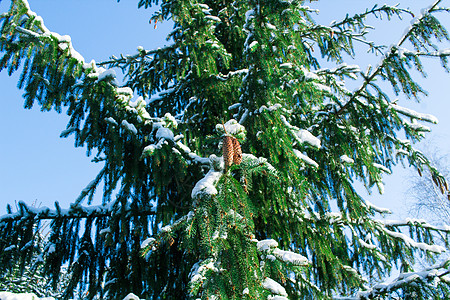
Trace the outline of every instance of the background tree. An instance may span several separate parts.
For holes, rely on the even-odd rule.
[[[311,9],[301,1],[164,1],[151,19],[153,23],[169,19],[174,22],[174,30],[168,35],[173,45],[154,50],[139,48],[134,55],[114,57],[103,63],[88,62],[75,50],[69,37],[51,32],[25,1],[13,1],[10,11],[1,17],[0,68],[10,74],[21,69],[19,87],[25,89],[25,108],[40,105],[42,110],[66,110],[71,119],[62,136],[74,135],[77,146],[85,146],[103,168],[69,208],[36,209],[20,202],[18,212],[11,211],[0,219],[0,273],[8,272],[15,261],[25,264],[37,253],[45,260],[44,270],[56,287],[61,267],[69,264],[70,279],[63,297],[71,298],[76,289],[88,298],[119,299],[132,292],[144,298],[259,299],[326,299],[342,297],[358,299],[407,297],[439,299],[450,292],[447,278],[449,261],[445,261],[415,273],[412,267],[417,253],[431,260],[445,248],[434,244],[434,231],[447,240],[448,228],[440,228],[418,220],[391,221],[377,217],[388,212],[363,199],[354,188],[354,181],[359,180],[369,189],[376,185],[382,191],[382,175],[401,161],[421,170],[429,170],[435,184],[444,193],[448,192],[447,182],[422,153],[414,149],[411,142],[422,139],[426,122],[437,123],[436,117],[399,106],[377,83],[377,79],[386,80],[397,92],[416,99],[424,92],[409,73],[414,70],[425,75],[422,64],[423,57],[439,58],[446,69],[450,50],[439,50],[436,43],[448,41],[448,34],[435,15],[449,12],[438,0],[416,17],[407,9],[385,5],[377,6],[328,26],[314,23]],[[366,18],[373,17],[414,17],[401,40],[389,47],[374,44],[365,38],[369,27]],[[363,71],[357,66],[344,63],[344,58],[355,55],[354,46],[359,42],[373,53],[383,54],[378,65]],[[52,220],[49,237],[42,252],[36,245],[36,232],[45,218]],[[392,284],[372,284],[373,280],[382,280],[396,265],[402,272]],[[102,205],[91,205],[94,192],[102,180],[104,184]],[[121,68],[126,76],[124,85],[119,83],[112,68]],[[344,80],[354,80],[359,87],[350,92]],[[138,5],[145,8],[157,2],[141,0]],[[409,236],[400,231],[409,227]]]
[[[435,186],[431,174],[426,170],[423,172],[419,170],[412,171],[408,179],[408,189],[406,195],[406,200],[408,204],[408,213],[412,216],[429,220],[431,224],[443,227],[448,226],[450,221],[450,207],[449,203],[450,197],[448,193],[443,193]],[[450,172],[448,156],[434,146],[434,140],[426,145],[422,145],[421,151],[427,155],[434,166],[436,166],[447,181],[448,182]],[[427,261],[419,258],[415,262],[422,267],[427,266]],[[438,260],[441,261],[447,260],[449,256],[448,252],[441,254]]]
[[[410,212],[420,217],[425,217],[437,225],[449,225],[450,221],[450,196],[448,193],[444,193],[435,186],[431,175],[426,169],[425,172],[418,171],[413,173],[408,181],[410,183],[407,194],[408,201],[412,202],[413,206],[410,208]],[[450,163],[448,154],[443,153],[437,149],[433,149],[430,147],[426,147],[423,151],[434,165],[438,168],[447,181],[450,177]]]

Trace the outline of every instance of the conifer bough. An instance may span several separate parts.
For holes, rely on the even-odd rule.
[[[391,213],[388,209],[377,207],[361,197],[354,186],[354,181],[361,181],[369,191],[375,186],[383,192],[383,173],[390,173],[397,163],[406,163],[420,171],[428,169],[441,192],[449,193],[444,177],[414,145],[430,129],[422,123],[438,123],[435,117],[400,106],[388,93],[389,86],[379,85],[377,79],[385,80],[397,94],[416,99],[425,92],[410,73],[415,70],[423,74],[423,58],[438,57],[446,69],[450,50],[437,47],[450,39],[436,15],[450,12],[438,0],[416,16],[409,10],[387,5],[377,6],[326,26],[317,24],[313,18],[314,10],[298,0],[234,1],[163,1],[151,19],[153,23],[171,19],[175,29],[168,35],[172,45],[154,50],[138,48],[135,54],[111,58],[103,62],[87,62],[74,48],[70,38],[50,31],[24,0],[13,0],[10,10],[0,18],[0,71],[20,72],[19,87],[25,90],[25,107],[40,106],[42,110],[67,110],[70,120],[61,137],[74,136],[76,146],[96,151],[93,161],[104,165],[100,172],[68,209],[36,209],[21,203],[17,212],[8,209],[8,214],[0,217],[0,277],[29,263],[38,264],[48,280],[57,288],[61,269],[68,265],[68,278],[60,298],[125,299],[441,299],[450,294],[449,260],[432,263],[448,246],[449,227],[439,227],[420,220],[407,219],[394,221],[380,218]],[[387,49],[366,39],[372,17],[415,17],[401,39]],[[383,54],[377,67],[363,71],[359,66],[345,63],[346,55],[356,56],[355,45]],[[39,247],[38,231],[46,218],[51,221],[44,247]],[[104,185],[102,205],[91,206],[92,196],[102,181]],[[417,255],[425,256],[431,264],[423,270],[416,270],[414,263]],[[126,74],[125,83],[119,83],[115,77],[117,67]],[[360,86],[352,92],[347,88],[345,80],[353,80]],[[389,284],[383,281],[399,268],[401,274]],[[141,0],[138,6],[147,8],[159,1]],[[216,119],[230,121],[216,125]]]

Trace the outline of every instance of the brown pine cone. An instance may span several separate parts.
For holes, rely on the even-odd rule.
[[[233,148],[234,152],[233,161],[234,164],[239,165],[242,161],[242,152],[241,147],[239,141],[235,138],[233,136]]]
[[[228,167],[232,165],[233,164],[234,156],[234,145],[233,140],[234,138],[230,136],[225,136],[223,139],[223,156],[225,168],[225,171],[227,171]]]

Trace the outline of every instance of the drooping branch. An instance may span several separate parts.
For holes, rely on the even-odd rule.
[[[371,74],[367,77],[365,79],[361,86],[357,89],[346,103],[338,110],[334,113],[338,116],[342,114],[349,106],[351,104],[361,95],[366,88],[375,78],[381,72],[385,65],[392,56],[396,54],[397,48],[401,46],[409,37],[412,33],[416,26],[422,22],[426,16],[436,8],[441,1],[442,0],[437,0],[434,4],[427,9],[410,27],[400,39],[397,44],[391,47],[384,57],[380,63]]]
[[[410,272],[400,273],[398,277],[394,279],[391,283],[382,283],[378,284],[367,291],[359,292],[355,299],[375,299],[380,296],[389,294],[407,286],[411,286],[415,285],[419,281],[434,281],[438,282],[442,281],[446,281],[445,277],[450,273],[448,266],[450,261],[447,260],[437,265],[432,266],[421,271],[417,272]]]
[[[23,202],[18,202],[19,212],[7,214],[0,216],[0,223],[15,221],[26,219],[44,220],[63,219],[71,219],[98,218],[112,216],[114,212],[114,207],[112,204],[91,206],[85,206],[72,204],[69,209],[60,209],[58,202],[55,202],[56,209],[53,210],[47,207],[37,208],[30,207]],[[148,207],[135,212],[129,208],[125,209],[130,216],[142,216],[155,215],[156,211],[154,207]]]

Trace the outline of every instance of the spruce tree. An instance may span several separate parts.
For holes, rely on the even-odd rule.
[[[22,72],[18,86],[24,89],[25,109],[37,105],[43,110],[65,111],[71,117],[62,137],[74,136],[76,147],[86,147],[94,162],[102,164],[103,168],[69,208],[37,209],[23,203],[0,219],[0,273],[7,273],[19,262],[22,269],[38,254],[46,277],[57,287],[61,268],[67,266],[70,278],[62,298],[68,299],[81,294],[87,299],[122,299],[131,293],[145,299],[438,299],[450,294],[450,261],[434,261],[445,248],[434,243],[440,237],[447,247],[449,228],[436,227],[422,220],[391,221],[380,217],[389,214],[389,210],[377,207],[361,197],[354,182],[362,182],[367,189],[382,188],[382,176],[400,162],[431,174],[435,185],[444,195],[449,190],[445,179],[423,154],[414,148],[413,143],[422,139],[427,128],[422,122],[437,123],[436,117],[399,106],[376,80],[388,81],[395,93],[416,99],[426,93],[411,75],[416,71],[425,75],[422,63],[426,57],[439,58],[446,69],[450,50],[442,50],[436,45],[450,38],[436,16],[450,11],[437,1],[416,16],[406,9],[388,5],[376,6],[327,26],[314,22],[314,11],[299,0],[163,0],[150,21],[154,23],[171,19],[175,27],[168,37],[172,44],[154,51],[139,47],[134,55],[121,55],[99,63],[86,61],[74,48],[70,38],[50,31],[24,0],[13,0],[9,11],[1,16],[0,69],[9,73]],[[366,40],[369,17],[413,18],[403,37],[389,48]],[[382,54],[378,66],[364,70],[343,61],[354,55],[357,44],[366,47],[375,54]],[[49,220],[51,224],[45,246],[39,248],[39,227]],[[101,181],[104,185],[102,204],[92,204],[93,194]],[[424,270],[413,269],[417,255],[426,257],[431,265]],[[401,272],[392,284],[381,283],[397,268]],[[140,0],[137,6],[145,8],[158,4],[157,0]],[[115,80],[117,67],[126,74],[124,84]],[[360,84],[352,91],[344,80]]]

